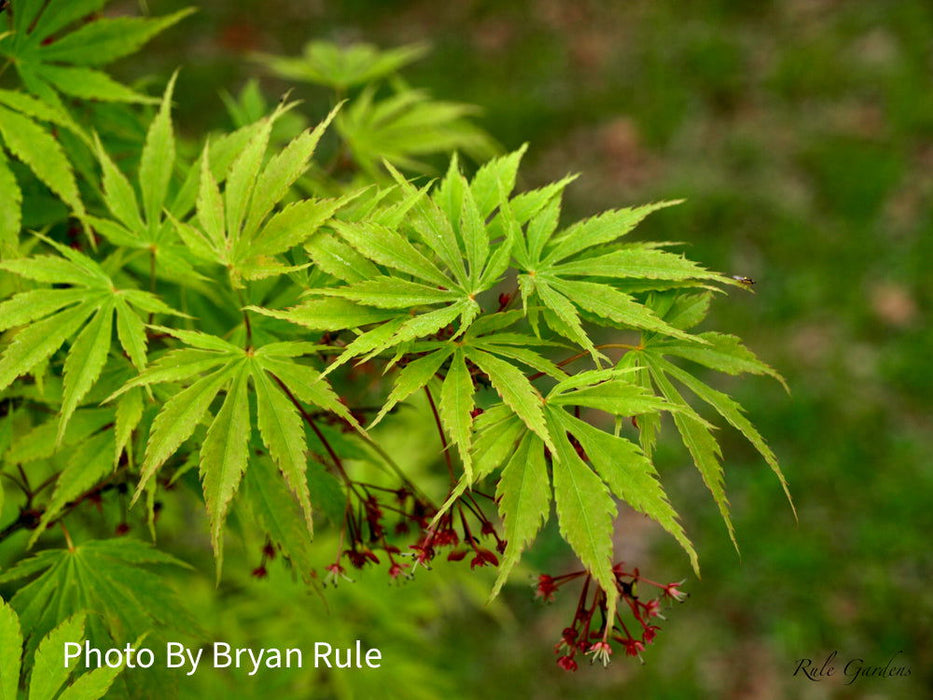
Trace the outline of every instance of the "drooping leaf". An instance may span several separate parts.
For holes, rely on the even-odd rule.
[[[247,373],[245,367],[231,370],[232,380],[223,404],[208,430],[200,451],[200,472],[206,504],[211,526],[211,541],[215,556],[217,574],[219,580],[223,559],[223,526],[230,503],[236,492],[247,466],[250,429],[250,415],[247,388]]]
[[[472,418],[471,413],[474,407],[474,386],[465,362],[464,353],[458,350],[454,355],[442,386],[438,408],[441,419],[449,434],[453,443],[457,446],[468,481],[472,474],[472,463],[470,452],[472,433]]]
[[[497,488],[497,497],[499,501],[499,510],[504,522],[504,536],[508,544],[490,597],[495,597],[507,579],[508,575],[520,558],[522,552],[534,539],[541,527],[547,520],[550,510],[551,486],[544,454],[544,446],[540,439],[527,432],[504,469]]]

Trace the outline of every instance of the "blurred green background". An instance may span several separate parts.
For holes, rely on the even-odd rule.
[[[557,669],[551,647],[572,615],[573,591],[543,609],[521,579],[504,594],[510,614],[470,604],[408,619],[409,627],[429,618],[430,651],[410,682],[452,697],[835,698],[922,698],[933,688],[933,547],[933,468],[930,463],[933,332],[928,321],[933,289],[933,7],[922,0],[787,0],[783,2],[535,0],[438,2],[377,0],[202,0],[199,12],[118,67],[123,77],[167,74],[184,65],[177,93],[177,124],[193,134],[206,127],[228,126],[218,91],[237,92],[254,76],[272,101],[287,88],[247,60],[251,51],[296,55],[307,39],[372,42],[383,47],[426,41],[431,55],[405,71],[406,80],[438,97],[481,105],[481,124],[509,150],[530,141],[522,186],[536,186],[575,171],[583,175],[567,192],[566,220],[657,198],[686,197],[686,204],[651,217],[637,232],[643,238],[684,241],[689,256],[716,270],[756,279],[755,295],[734,293],[719,298],[705,327],[737,334],[787,378],[791,394],[765,379],[713,380],[743,403],[782,461],[800,516],[796,524],[773,474],[737,434],[722,431],[727,480],[741,552],[737,557],[716,510],[675,439],[657,455],[660,470],[700,552],[704,579],[696,581],[677,545],[628,514],[619,520],[619,555],[657,579],[687,579],[690,601],[671,611],[656,643],[645,652],[645,665],[620,657],[607,669],[584,666],[573,676]],[[881,666],[901,651],[895,665],[910,665],[910,678],[865,678],[845,686],[841,665],[850,658]],[[792,674],[800,658],[822,659],[838,649],[836,677],[816,683]],[[544,542],[528,560],[555,573],[573,566]],[[323,115],[328,97],[306,86],[295,87],[309,115]],[[149,10],[159,15],[189,4],[182,0],[149,1]],[[388,697],[408,695],[406,688],[383,688]],[[418,588],[431,596],[430,577],[420,577]]]

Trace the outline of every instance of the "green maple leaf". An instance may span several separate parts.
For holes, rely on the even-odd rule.
[[[230,504],[236,494],[249,463],[249,444],[253,420],[247,389],[252,384],[256,408],[255,426],[262,442],[300,506],[308,534],[313,534],[311,497],[306,474],[308,449],[300,413],[295,404],[299,401],[313,404],[337,415],[356,427],[356,422],[321,375],[310,366],[297,362],[295,358],[317,351],[317,345],[299,342],[273,342],[257,348],[241,348],[220,338],[199,332],[160,328],[164,332],[181,340],[187,347],[173,350],[162,356],[138,376],[125,384],[111,399],[138,387],[170,382],[189,384],[163,405],[152,424],[138,486],[133,498],[134,503],[158,470],[193,433],[221,391],[225,396],[218,411],[209,421],[207,433],[201,446],[198,461],[206,504],[211,524],[212,545],[216,554],[218,577],[222,568],[223,527]]]
[[[116,18],[96,18],[70,32],[64,30],[101,9],[108,0],[17,0],[11,23],[11,32],[0,38],[0,53],[12,61],[25,87],[50,105],[62,108],[62,101],[58,93],[77,98],[127,102],[148,101],[146,97],[117,82],[97,68],[136,51],[154,36],[192,12],[191,8],[156,19],[122,17]]]
[[[392,73],[423,56],[427,48],[422,45],[411,45],[383,51],[369,44],[357,43],[344,47],[328,41],[312,41],[305,44],[301,57],[295,58],[258,54],[255,58],[269,67],[272,72],[285,79],[324,85],[340,90],[372,82]]]
[[[197,629],[197,623],[158,573],[158,566],[188,566],[182,562],[144,543],[128,538],[99,541],[91,541],[66,549],[49,549],[20,562],[0,575],[0,584],[36,576],[32,581],[18,589],[9,602],[24,628],[32,631],[26,650],[36,649],[40,638],[70,615],[81,612],[94,613],[88,620],[88,637],[95,646],[109,645],[113,641],[133,639],[152,629]],[[56,653],[60,665],[62,648],[59,644]]]
[[[113,668],[105,666],[85,673],[66,686],[77,665],[69,667],[62,664],[62,650],[67,643],[81,644],[84,640],[85,630],[85,619],[82,613],[66,619],[54,629],[39,643],[28,685],[28,700],[52,700],[59,697],[68,700],[96,700],[106,694],[115,679],[125,667],[121,664]],[[16,611],[0,598],[0,700],[17,700],[23,639]],[[23,686],[27,686],[24,679]]]
[[[16,250],[21,224],[22,193],[18,181],[10,169],[5,150],[29,167],[35,175],[80,217],[84,212],[72,166],[58,141],[41,122],[68,129],[83,139],[88,138],[62,108],[43,102],[23,93],[0,89],[0,134],[4,148],[0,153],[0,255],[9,256]]]
[[[36,289],[22,292],[0,303],[0,330],[22,326],[0,356],[0,391],[6,389],[17,378],[29,372],[53,355],[70,337],[75,336],[64,362],[62,402],[57,440],[60,441],[75,410],[98,379],[111,351],[114,320],[120,345],[137,368],[145,367],[147,341],[141,315],[149,313],[176,314],[155,295],[136,289],[117,289],[111,277],[93,260],[82,253],[47,239],[43,239],[58,252],[60,256],[42,255],[0,262],[0,269],[40,283],[70,285],[64,288]]]
[[[698,334],[705,344],[686,343],[656,334],[644,334],[640,347],[626,354],[619,366],[645,368],[646,372],[640,373],[641,385],[648,390],[657,390],[666,400],[679,407],[679,411],[673,414],[675,425],[703,480],[717,504],[733,543],[738,548],[725,491],[721,449],[710,424],[706,422],[684,397],[678,385],[686,388],[699,399],[711,407],[750,442],[762,456],[778,478],[796,515],[786,481],[775,455],[759,432],[747,418],[741,405],[729,396],[709,386],[671,361],[668,357],[684,359],[727,374],[753,373],[771,376],[785,385],[783,379],[776,371],[760,360],[734,336],[710,332]],[[693,294],[666,293],[652,296],[648,302],[663,317],[680,328],[692,328],[703,320],[709,307],[709,293]],[[643,449],[650,453],[656,438],[658,423],[650,421],[639,421]]]
[[[174,228],[192,255],[202,263],[217,264],[227,267],[233,287],[242,287],[244,280],[258,280],[297,270],[302,266],[288,266],[277,257],[305,241],[339,209],[353,199],[355,195],[334,199],[307,199],[296,201],[273,213],[298,179],[308,168],[317,144],[339,107],[317,126],[298,135],[280,152],[264,163],[273,123],[293,105],[282,104],[275,112],[252,127],[245,142],[239,143],[228,169],[223,192],[214,171],[212,148],[205,144],[199,163],[199,181],[196,200],[196,216],[188,221],[174,220]]]

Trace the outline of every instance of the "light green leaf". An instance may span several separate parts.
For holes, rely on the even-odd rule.
[[[378,79],[395,72],[405,65],[421,57],[428,49],[419,43],[388,50],[381,50],[369,44],[356,43],[345,46],[326,41],[312,41],[305,45],[301,57],[295,58],[267,55],[258,55],[257,59],[269,67],[273,72],[287,79],[319,84],[343,90],[356,85],[371,83]]]
[[[368,278],[377,276],[381,273],[372,262],[337,237],[328,233],[324,233],[319,230],[312,238],[305,243],[305,248],[316,265],[329,274],[345,282],[352,283]]]
[[[17,700],[19,681],[19,675],[23,643],[23,638],[19,622],[15,612],[10,605],[0,598],[0,700]]]
[[[522,420],[503,404],[498,404],[479,416],[475,422],[476,438],[473,443],[474,480],[479,480],[487,476],[509,459],[516,447],[518,442],[527,430]]]
[[[593,466],[615,495],[636,510],[652,518],[673,536],[688,554],[694,571],[699,574],[698,557],[663,489],[654,466],[635,444],[626,439],[609,434],[561,410],[550,410],[549,415],[577,438]]]
[[[536,292],[542,303],[556,315],[565,326],[556,330],[590,352],[595,353],[593,343],[585,333],[578,313],[571,302],[562,294],[556,291],[545,281],[539,278],[533,279],[523,275],[519,277],[520,284],[524,279],[532,282],[527,286]],[[523,301],[527,302],[528,295],[523,287]]]
[[[453,283],[430,261],[426,258],[406,240],[396,232],[374,223],[348,223],[336,221],[333,228],[359,252],[375,262],[422,279],[432,284],[447,288]]]
[[[737,430],[742,433],[763,457],[779,480],[796,517],[796,511],[784,476],[776,457],[761,435],[744,414],[744,410],[739,403],[727,395],[713,389],[687,372],[660,357],[652,357],[651,362],[659,371],[663,371],[683,384],[702,400],[710,405]]]
[[[725,493],[723,468],[721,462],[721,448],[706,423],[698,416],[661,371],[655,367],[650,357],[646,356],[645,361],[650,369],[652,380],[667,400],[673,404],[681,406],[684,411],[673,414],[675,425],[697,468],[705,484],[715,500],[733,543],[738,552],[738,546],[729,510],[729,503]]]
[[[560,208],[561,202],[559,197],[553,197],[529,222],[526,235],[530,261],[538,261],[545,246],[558,226],[560,215]]]
[[[472,481],[472,466],[470,453],[472,432],[472,421],[471,412],[475,406],[474,397],[475,388],[465,362],[463,350],[458,348],[452,360],[442,387],[438,409],[441,419],[450,436],[451,440],[458,448],[467,479]]]
[[[650,342],[650,347],[655,347],[665,354],[675,355],[731,375],[746,373],[770,376],[777,379],[787,390],[787,386],[780,374],[763,362],[750,350],[743,345],[741,339],[733,335],[711,332],[707,332],[693,336],[705,340],[705,345],[684,344],[669,342]]]
[[[128,179],[117,167],[106,152],[95,133],[95,143],[99,160],[102,167],[102,182],[104,190],[104,198],[108,208],[115,217],[130,231],[138,235],[144,232],[145,228],[139,214],[139,209],[134,190]]]
[[[463,185],[463,198],[460,210],[459,228],[470,270],[470,278],[474,285],[478,284],[489,254],[489,238],[483,218],[473,197],[471,189]]]
[[[90,671],[82,675],[73,683],[62,691],[56,700],[98,700],[106,695],[116,678],[124,669],[126,665],[122,664],[114,668],[104,666]]]
[[[629,327],[652,331],[687,340],[697,340],[697,336],[691,336],[664,322],[650,309],[634,300],[630,295],[620,292],[605,284],[574,280],[555,279],[548,279],[555,289],[568,297],[581,308]]]
[[[132,433],[138,425],[142,417],[144,407],[142,390],[136,388],[129,391],[121,398],[116,407],[116,418],[114,431],[115,447],[113,465],[117,465],[125,447],[130,455],[129,447]]]
[[[314,565],[313,553],[310,544],[307,528],[303,523],[303,517],[294,497],[286,487],[284,481],[268,459],[252,460],[245,474],[242,493],[238,501],[244,500],[262,530],[266,532],[271,540],[280,546],[285,556],[291,560],[296,570],[307,580]]]
[[[261,121],[261,125],[232,163],[227,178],[224,195],[224,207],[226,218],[226,230],[231,240],[237,241],[246,215],[249,209],[264,155],[267,147],[273,121],[281,112],[281,107],[273,115]]]
[[[567,439],[560,425],[550,419],[549,426],[555,437],[556,451],[552,471],[555,504],[561,535],[570,545],[588,571],[607,594],[610,611],[614,609],[617,592],[612,571],[613,536],[613,520],[616,514],[616,507],[605,485],[581,459]]]
[[[159,110],[149,126],[140,159],[139,172],[139,180],[141,187],[146,219],[151,233],[155,233],[155,228],[161,220],[161,212],[165,202],[175,160],[175,145],[171,115],[171,103],[178,72],[176,71],[171,77],[164,92]]]
[[[370,279],[340,288],[315,289],[316,293],[348,298],[363,304],[384,308],[408,308],[414,306],[455,301],[462,296],[456,292],[445,290],[392,277],[385,276]]]
[[[106,362],[109,351],[112,331],[114,303],[110,301],[100,308],[77,337],[64,363],[63,395],[57,441],[60,442],[69,419],[81,400],[97,380]]]
[[[44,129],[28,118],[0,106],[0,133],[6,146],[13,155],[27,165],[43,183],[47,186],[78,214],[83,214],[84,210],[78,191],[72,168],[59,143]]]
[[[79,65],[103,65],[135,52],[154,36],[193,12],[195,8],[187,8],[172,14],[157,18],[136,18],[132,17],[100,18],[41,48],[41,57],[43,61],[60,62]],[[47,15],[52,10],[46,10]]]
[[[269,256],[282,253],[303,242],[324,224],[346,200],[304,200],[290,204],[271,218],[267,224],[259,231],[242,254],[246,257],[253,257],[263,255]]]
[[[553,241],[554,245],[550,246],[544,263],[550,265],[593,246],[609,243],[628,233],[649,214],[660,209],[681,203],[682,200],[658,202],[637,207],[610,211],[575,224]]]
[[[117,332],[120,343],[136,368],[141,371],[145,368],[146,360],[147,339],[143,322],[119,295],[116,299],[116,306]]]
[[[0,149],[0,259],[16,252],[21,224],[22,193],[15,177],[9,167],[9,163],[2,149]]]
[[[111,471],[113,464],[111,457],[114,452],[114,436],[110,431],[96,434],[76,447],[68,450],[71,454],[67,466],[60,474],[55,483],[55,488],[49,501],[45,508],[38,527],[34,530],[26,547],[31,548],[41,535],[45,533],[48,525],[60,516],[62,509],[70,502],[75,500],[96,485]]]
[[[670,280],[707,279],[722,279],[719,273],[711,272],[694,262],[682,256],[647,247],[629,247],[602,255],[579,259],[553,266],[551,270],[556,274],[588,277],[665,279]]]
[[[260,223],[272,209],[287,193],[289,189],[295,182],[309,167],[311,158],[324,132],[333,119],[339,109],[339,104],[328,115],[325,119],[312,130],[306,130],[293,139],[285,148],[270,158],[258,179],[244,229],[245,235],[250,236],[259,227]]]
[[[466,348],[466,357],[473,362],[488,376],[493,387],[502,399],[522,420],[528,428],[539,436],[553,452],[553,445],[544,418],[542,397],[522,372],[513,365],[486,352],[473,348]]]
[[[221,388],[230,380],[234,368],[229,365],[211,374],[200,379],[189,387],[175,395],[165,403],[154,420],[148,441],[145,459],[141,471],[140,480],[133,498],[134,503],[157,470],[193,432]]]
[[[564,406],[579,406],[593,408],[619,416],[631,416],[671,409],[671,405],[637,384],[623,379],[612,379],[564,393],[552,394],[548,400],[549,404]]]
[[[291,490],[297,497],[303,513],[308,535],[313,535],[312,512],[307,483],[306,470],[307,461],[305,455],[307,447],[302,422],[298,412],[279,387],[274,385],[262,369],[252,372],[253,382],[256,393],[257,417],[258,426],[263,442],[269,450],[269,454],[283,475]]]
[[[84,289],[35,289],[20,293],[0,303],[0,331],[19,326],[25,325],[40,319],[67,306],[74,304],[86,298],[88,292]]]
[[[301,401],[312,404],[338,415],[354,427],[359,427],[357,422],[346,405],[342,403],[322,374],[312,367],[295,362],[274,357],[257,356],[257,360],[262,367],[267,370]]]
[[[453,353],[452,349],[446,348],[429,354],[411,361],[401,369],[396,377],[392,391],[386,399],[381,409],[370,425],[369,430],[376,425],[400,402],[405,400],[415,392],[426,386],[438,371],[443,363]]]
[[[504,538],[508,542],[490,598],[495,598],[506,581],[510,572],[518,562],[522,552],[534,539],[543,524],[547,522],[550,510],[551,486],[544,454],[544,444],[535,436],[527,432],[503,471],[496,490],[500,514],[504,522]],[[554,468],[561,469],[560,464]]]
[[[252,306],[245,307],[249,310],[268,316],[288,321],[312,330],[327,331],[336,331],[381,322],[395,316],[396,312],[358,305],[348,300],[338,298],[311,299],[300,305],[287,310],[281,311]]]
[[[44,64],[36,68],[38,73],[57,89],[64,94],[83,99],[120,102],[141,103],[151,103],[157,101],[139,93],[114,80],[105,73],[94,69],[65,66],[55,66]]]
[[[133,388],[166,382],[177,382],[186,380],[196,375],[200,375],[230,360],[229,356],[210,351],[186,348],[172,351],[164,355],[150,365],[136,377],[131,379],[122,387],[105,400],[109,401],[123,394]]]
[[[211,244],[218,259],[222,261],[226,259],[224,252],[225,232],[224,224],[225,218],[225,209],[218,185],[211,171],[209,155],[210,149],[206,143],[201,158],[201,172],[198,197],[196,203],[197,219]]]
[[[76,665],[69,668],[62,662],[63,649],[66,642],[81,642],[84,636],[85,620],[83,613],[69,618],[49,633],[40,643],[37,649],[29,686],[29,700],[49,700],[54,697],[72,673]]]
[[[79,328],[95,309],[94,305],[86,302],[76,307],[68,309],[29,326],[17,333],[12,342],[4,351],[0,361],[0,391],[6,388],[18,377],[28,372],[47,359]]]
[[[247,372],[242,366],[235,371],[231,387],[217,415],[208,430],[200,452],[200,472],[207,509],[211,524],[211,543],[215,554],[217,575],[219,579],[223,561],[223,526],[229,505],[237,490],[247,466],[250,429],[249,399],[247,389]]]
[[[476,173],[470,185],[474,199],[482,218],[486,219],[500,203],[500,196],[508,196],[515,186],[519,164],[529,145],[525,144],[517,150],[509,154],[487,161]]]

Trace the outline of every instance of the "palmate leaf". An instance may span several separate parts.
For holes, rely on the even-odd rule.
[[[92,220],[105,236],[118,238],[117,243],[123,245],[130,243],[135,247],[150,247],[158,257],[160,243],[163,237],[163,210],[167,205],[168,192],[176,157],[171,113],[171,103],[177,76],[177,71],[169,81],[163,95],[159,110],[149,126],[141,154],[138,172],[139,193],[142,199],[141,208],[137,192],[127,178],[115,165],[98,140],[96,144],[98,157],[102,167],[102,181],[105,204],[124,229],[115,235],[113,226],[101,225],[101,220]]]
[[[293,58],[260,54],[255,57],[273,72],[285,79],[324,85],[340,90],[372,82],[394,72],[423,56],[427,49],[422,45],[410,45],[383,51],[371,45],[360,43],[342,46],[326,41],[313,41],[305,44],[301,58]]]
[[[161,566],[188,567],[184,563],[144,543],[128,538],[110,540],[85,542],[70,549],[49,549],[22,561],[0,575],[0,583],[7,583],[38,575],[34,580],[20,587],[10,601],[24,629],[31,630],[26,651],[35,650],[41,638],[73,613],[85,611],[95,613],[88,620],[88,639],[96,646],[109,645],[113,641],[129,641],[152,629],[192,630],[199,625],[181,603],[159,571]],[[61,663],[61,644],[57,650],[57,663]]]
[[[335,305],[333,300],[314,299],[287,312],[261,311],[270,315],[320,330],[341,330],[381,322],[380,327],[363,332],[327,371],[368,353],[372,355],[431,335],[460,319],[454,338],[467,331],[481,309],[475,298],[492,287],[506,270],[512,240],[509,236],[491,236],[486,230],[483,213],[493,177],[498,191],[500,179],[513,181],[519,154],[481,172],[478,190],[484,199],[478,201],[454,162],[432,198],[416,188],[388,165],[397,182],[399,198],[386,208],[370,211],[365,218],[332,223],[341,240],[338,244],[367,264],[347,265],[348,256],[333,239],[317,237],[308,244],[312,259],[347,284],[308,290],[310,294],[346,300],[354,304]],[[373,309],[397,310],[397,314],[381,314]]]
[[[458,449],[468,480],[472,480],[472,435],[474,431],[471,413],[476,403],[476,390],[467,361],[488,378],[492,386],[518,419],[549,441],[540,409],[541,396],[520,370],[512,364],[512,360],[559,379],[567,376],[562,370],[532,348],[536,346],[544,348],[557,345],[522,333],[504,331],[508,327],[521,319],[521,311],[484,315],[459,338],[442,341],[417,341],[409,349],[410,355],[424,354],[408,362],[397,375],[393,388],[372,425],[381,421],[397,404],[430,384],[435,377],[440,377],[439,418],[452,443]],[[450,359],[450,363],[445,373],[441,374],[441,368]]]
[[[618,239],[628,233],[651,212],[678,202],[664,202],[611,212],[577,223],[558,233],[560,202],[558,191],[548,199],[539,196],[535,212],[524,216],[521,222],[515,217],[513,204],[500,213],[514,217],[510,227],[525,225],[524,231],[515,236],[513,259],[520,271],[518,281],[525,310],[539,302],[545,308],[544,319],[552,329],[590,352],[595,360],[598,356],[583,324],[584,317],[601,325],[652,332],[696,344],[705,342],[662,320],[653,310],[624,290],[632,281],[651,280],[653,287],[735,283],[717,273],[708,271],[695,263],[647,244],[619,244]],[[537,311],[531,310],[532,325],[537,323]]]
[[[659,523],[683,546],[694,568],[698,570],[697,556],[661,486],[655,467],[642,451],[627,439],[602,431],[573,416],[567,409],[591,406],[618,416],[657,416],[660,411],[680,412],[679,406],[657,398],[637,380],[644,370],[625,369],[582,372],[557,383],[545,397],[544,418],[556,449],[551,450],[553,488],[562,535],[599,581],[611,581],[611,526],[616,511],[610,493]],[[546,446],[513,414],[502,404],[487,411],[476,422],[477,434],[473,442],[474,478],[484,478],[505,463],[497,493],[509,543],[495,591],[500,590],[510,568],[517,562],[523,549],[532,541],[542,519],[546,519],[549,494],[547,471],[542,469]],[[462,477],[454,495],[467,489],[467,476]]]
[[[318,372],[309,366],[296,362],[294,358],[316,351],[317,345],[300,342],[273,342],[257,348],[240,348],[220,338],[200,332],[166,328],[162,329],[190,346],[171,351],[123,386],[111,399],[144,386],[169,382],[187,382],[188,386],[170,398],[161,408],[153,421],[134,501],[138,499],[155,474],[192,434],[209,413],[211,406],[223,391],[225,395],[217,413],[208,419],[208,429],[200,450],[198,461],[219,577],[223,559],[223,526],[229,509],[249,465],[249,442],[254,429],[249,397],[250,384],[255,395],[256,427],[261,440],[301,509],[308,536],[313,533],[311,498],[307,475],[307,443],[296,401],[309,403],[335,414],[354,427],[360,428],[350,412]]]
[[[663,489],[654,465],[635,444],[624,438],[607,433],[563,411],[550,411],[550,415],[578,440],[591,463],[616,497],[657,522],[674,537],[687,553],[694,571],[699,572],[698,557]]]
[[[295,105],[282,103],[273,114],[257,123],[245,141],[234,150],[222,192],[214,161],[214,153],[209,143],[204,146],[199,164],[200,175],[196,203],[196,216],[188,222],[173,220],[175,229],[191,253],[200,260],[225,266],[235,287],[241,287],[244,280],[257,279],[283,274],[296,268],[284,264],[275,257],[301,244],[311,236],[341,208],[354,198],[355,194],[336,199],[308,199],[292,203],[273,215],[273,210],[285,197],[294,183],[308,168],[318,142],[337,112],[338,106],[315,128],[298,135],[280,152],[263,164],[273,123]]]
[[[13,61],[23,83],[31,92],[52,105],[62,107],[58,92],[87,99],[126,101],[146,101],[145,97],[114,81],[103,72],[87,67],[104,65],[136,51],[154,36],[192,12],[191,8],[159,18],[97,18],[69,33],[62,34],[62,30],[102,8],[108,0],[18,0],[13,16],[12,33],[0,38],[0,53]]]
[[[335,125],[349,147],[356,163],[373,178],[380,178],[379,164],[384,163],[424,173],[430,169],[418,158],[435,153],[465,152],[475,160],[481,161],[495,154],[497,148],[491,138],[467,119],[479,110],[470,105],[433,100],[425,92],[401,88],[393,95],[377,100],[372,86],[364,89],[340,116]]]
[[[138,290],[120,290],[97,263],[82,253],[45,239],[61,256],[38,256],[0,262],[0,269],[40,282],[74,285],[69,289],[35,290],[23,292],[0,304],[0,326],[30,324],[18,333],[0,357],[0,391],[53,355],[70,336],[77,334],[64,363],[64,387],[57,442],[61,440],[72,414],[100,376],[112,344],[113,318],[117,318],[118,341],[138,368],[142,368],[146,360],[146,338],[139,315],[148,312],[175,313],[154,295]]]
[[[199,468],[206,505],[211,524],[211,539],[215,555],[218,580],[222,568],[223,538],[223,528],[229,504],[235,494],[247,466],[250,425],[250,415],[247,391],[247,374],[245,362],[227,370],[232,376],[225,400],[211,424],[201,447]]]

